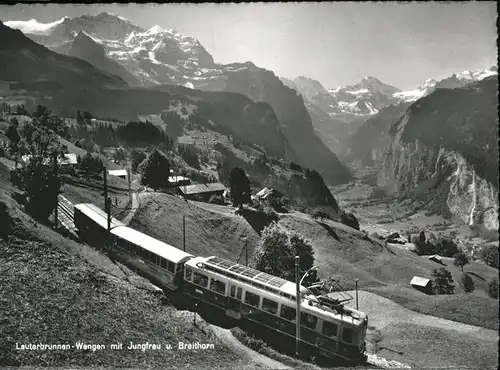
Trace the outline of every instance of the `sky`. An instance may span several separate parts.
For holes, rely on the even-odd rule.
[[[497,64],[496,27],[496,2],[439,3],[435,2],[387,3],[322,3],[180,4],[130,4],[82,5],[70,4],[0,5],[0,21],[36,19],[40,22],[51,22],[66,16],[73,17],[85,14],[95,15],[104,11],[117,14],[146,29],[158,25],[165,29],[174,29],[184,35],[196,37],[217,62],[224,63],[252,61],[256,65],[273,71],[278,76],[289,78],[304,76],[318,80],[328,89],[359,82],[364,76],[372,76],[401,89],[413,89],[429,78],[445,78],[456,72],[487,68]]]

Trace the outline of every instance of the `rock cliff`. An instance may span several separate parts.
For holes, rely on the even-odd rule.
[[[404,196],[415,197],[427,203],[430,209],[449,217],[456,216],[469,225],[482,224],[489,229],[498,229],[498,126],[497,103],[497,77],[491,77],[481,81],[459,89],[440,89],[411,105],[399,121],[392,125],[389,131],[390,141],[383,157],[383,167],[379,177],[379,184],[387,188],[389,192]]]

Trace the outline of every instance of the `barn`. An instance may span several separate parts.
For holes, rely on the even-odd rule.
[[[181,186],[178,188],[182,195],[187,199],[204,201],[206,202],[214,195],[218,195],[222,197],[224,193],[227,189],[223,184],[219,183],[208,183],[206,184],[196,184]]]
[[[432,294],[432,283],[430,279],[422,278],[423,277],[414,276],[411,281],[410,283],[412,287],[424,293],[428,294]]]

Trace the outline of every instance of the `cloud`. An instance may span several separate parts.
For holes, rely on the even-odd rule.
[[[46,34],[51,28],[56,26],[64,21],[68,17],[64,17],[59,20],[53,22],[47,23],[41,23],[34,19],[27,21],[10,21],[4,22],[5,25],[11,28],[20,30],[24,33],[41,34]]]

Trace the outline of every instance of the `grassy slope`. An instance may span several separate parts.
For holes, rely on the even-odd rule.
[[[244,237],[248,239],[248,254],[249,260],[258,241],[258,234],[247,224],[243,218],[228,212],[226,207],[213,205],[202,205],[197,202],[187,202],[174,196],[163,194],[158,194],[147,200],[139,209],[132,220],[130,226],[146,233],[178,248],[182,248],[183,243],[182,226],[182,216],[186,214],[186,251],[194,255],[207,256],[216,255],[233,261],[237,260],[245,245]],[[243,252],[241,263],[245,263],[245,253]]]
[[[359,277],[359,288],[374,292],[419,312],[465,323],[494,329],[498,329],[498,301],[488,297],[485,291],[489,280],[498,275],[498,271],[490,267],[473,262],[463,269],[481,276],[484,280],[472,275],[476,290],[471,294],[465,294],[459,284],[461,273],[460,269],[454,266],[443,266],[405,250],[394,247],[385,248],[380,242],[364,240],[362,234],[337,223],[325,221],[334,232],[327,230],[317,222],[301,214],[284,215],[279,223],[284,226],[296,230],[313,241],[316,262],[320,267],[320,276],[332,276],[341,280],[341,285],[347,289],[353,289],[355,279]],[[429,296],[412,289],[409,283],[414,275],[431,278],[432,269],[444,267],[452,274],[456,286],[454,295],[446,295]]]
[[[414,275],[431,278],[432,270],[443,266],[407,251],[393,247],[386,248],[380,242],[365,238],[364,234],[339,223],[328,221],[323,222],[324,226],[302,213],[281,214],[280,225],[295,230],[312,240],[315,251],[315,259],[322,277],[332,276],[340,280],[344,289],[353,289],[355,279],[359,278],[359,288],[370,290],[395,301],[410,309],[448,319],[495,329],[498,325],[498,302],[486,296],[487,282],[499,273],[495,269],[476,263],[465,266],[465,270],[480,275],[485,280],[472,276],[476,287],[475,293],[465,295],[459,284],[461,273],[457,267],[445,266],[452,274],[456,287],[456,294],[448,296],[428,296],[413,289],[409,283]],[[241,239],[242,235],[249,236],[249,260],[253,249],[258,244],[258,236],[242,217],[234,215],[227,207],[203,203],[190,202],[190,208],[183,200],[167,195],[158,195],[142,206],[132,221],[132,226],[175,246],[182,247],[182,215],[186,214],[186,250],[190,253],[203,256],[216,255],[236,261],[244,245]]]
[[[0,363],[5,366],[45,366],[132,367],[219,368],[253,368],[250,362],[235,355],[205,327],[197,328],[174,313],[175,309],[169,306],[161,306],[158,300],[148,293],[150,286],[147,282],[88,246],[71,241],[38,223],[22,212],[10,195],[11,188],[6,179],[9,173],[0,165],[0,201],[6,204],[14,224],[12,231],[15,235],[8,243],[0,239],[0,292]],[[94,352],[73,349],[66,351],[15,351],[15,343],[73,344],[79,340],[94,344],[108,345],[108,349]],[[110,350],[109,344],[123,342],[125,347],[130,340],[136,343],[171,343],[175,348],[171,351],[148,351]],[[215,350],[194,352],[175,350],[179,341],[190,342],[215,343]]]

